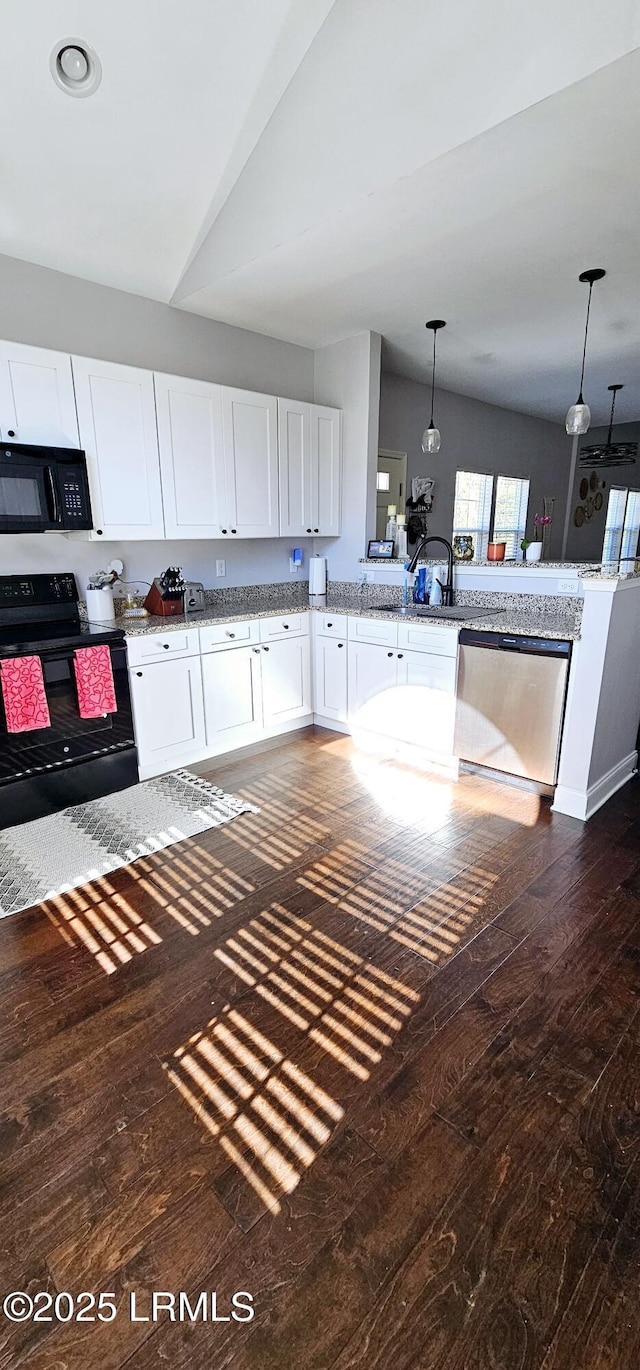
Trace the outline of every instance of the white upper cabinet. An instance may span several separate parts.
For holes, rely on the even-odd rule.
[[[341,411],[316,404],[310,406],[311,414],[311,453],[315,495],[314,532],[326,536],[337,536],[341,529]]]
[[[77,417],[70,357],[66,354],[17,343],[0,342],[0,436],[6,441],[79,448]]]
[[[278,537],[279,533],[278,490],[277,405],[276,397],[237,389],[222,387],[225,480],[224,505],[221,511],[221,533],[223,537],[254,538]]]
[[[154,378],[166,537],[187,538],[217,538],[221,536],[220,512],[224,507],[224,493],[225,489],[221,387],[215,384],[156,373]]]
[[[278,399],[279,488],[280,494],[280,535],[294,537],[312,534],[314,518],[314,485],[311,448],[311,406],[307,403]]]
[[[161,539],[165,537],[152,372],[135,367],[74,357],[72,361],[81,447],[86,451],[94,520],[94,537],[116,540]]]
[[[341,425],[341,411],[318,405],[280,399],[278,403],[279,428],[280,532],[281,536],[336,535],[340,532]]]

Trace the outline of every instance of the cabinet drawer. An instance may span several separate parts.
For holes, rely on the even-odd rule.
[[[291,638],[297,636],[307,635],[309,631],[309,613],[297,613],[289,616],[281,616],[260,620],[260,641],[266,642],[279,638]]]
[[[412,622],[403,622],[398,625],[398,646],[402,648],[420,651],[447,657],[457,656],[458,628]]]
[[[129,666],[136,666],[155,661],[190,656],[199,654],[198,629],[178,630],[173,631],[152,633],[147,636],[130,636],[126,638]]]
[[[322,613],[317,616],[316,631],[319,635],[346,639],[348,634],[348,619],[347,615]]]
[[[393,647],[398,645],[398,623],[391,621],[371,618],[349,617],[348,622],[348,636],[350,641],[365,642]]]
[[[260,623],[258,619],[214,625],[200,628],[200,649],[202,653],[258,643],[260,639]]]

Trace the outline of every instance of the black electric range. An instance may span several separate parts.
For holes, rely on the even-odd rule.
[[[51,726],[18,733],[8,732],[0,693],[0,829],[120,790],[139,781],[124,633],[120,628],[87,622],[80,617],[77,586],[72,573],[0,577],[0,659],[28,655],[40,656]],[[91,719],[80,718],[74,670],[74,650],[103,643],[109,645],[117,705],[116,711]]]

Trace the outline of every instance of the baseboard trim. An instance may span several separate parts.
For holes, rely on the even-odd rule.
[[[638,752],[634,751],[613,767],[602,777],[585,791],[576,790],[559,784],[556,788],[552,810],[585,821],[589,819],[620,789],[636,774],[638,759]]]
[[[318,714],[314,714],[313,721],[315,725],[330,730],[349,735],[351,731],[349,725],[345,722],[334,720]]]

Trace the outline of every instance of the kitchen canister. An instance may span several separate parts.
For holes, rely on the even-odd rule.
[[[107,585],[100,588],[87,588],[86,596],[87,617],[90,623],[106,623],[111,624],[115,622],[115,612],[113,594],[111,586]]]
[[[316,556],[309,557],[309,599],[311,603],[322,602],[322,599],[326,597],[327,587],[327,561],[326,557]]]

